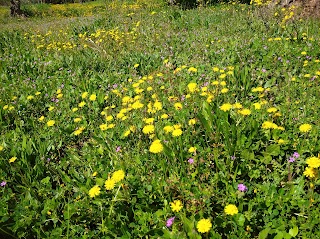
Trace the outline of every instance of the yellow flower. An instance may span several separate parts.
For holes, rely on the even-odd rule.
[[[279,127],[274,123],[269,121],[265,121],[262,125],[262,128],[265,129],[276,129]]]
[[[42,93],[38,91],[38,92],[35,93],[36,96],[40,95]]]
[[[9,159],[9,163],[12,163],[16,161],[17,157],[13,157]]]
[[[84,92],[84,94],[83,92],[81,96],[84,100],[88,95],[88,92]]]
[[[260,110],[261,108],[261,104],[259,103],[254,103],[253,106],[254,106],[256,110]]]
[[[102,124],[98,127],[100,127],[100,130],[104,131],[107,130],[107,124]]]
[[[54,125],[55,123],[55,121],[54,120],[50,120],[47,122],[47,126],[50,127]]]
[[[43,121],[45,117],[43,116],[41,116],[41,118],[40,116],[38,120],[41,122]]]
[[[177,137],[181,135],[182,135],[182,131],[179,127],[178,129],[173,130],[172,135],[173,137]]]
[[[197,69],[193,67],[190,67],[188,70],[188,72],[195,72],[193,73],[197,72]]]
[[[168,114],[162,114],[161,117],[161,119],[167,119],[169,117]]]
[[[312,128],[313,127],[309,124],[302,124],[299,128],[300,132],[307,132],[311,130]]]
[[[3,151],[4,147],[5,146],[0,145],[0,151]]]
[[[128,130],[123,133],[123,137],[126,137],[130,135],[131,131],[129,130]]]
[[[175,103],[174,106],[176,110],[181,110],[182,108],[182,104],[180,103]]]
[[[80,127],[80,128],[74,131],[74,135],[76,135],[76,136],[81,134],[85,128],[84,127]]]
[[[63,97],[63,94],[61,93],[57,95],[57,97],[58,99]]]
[[[300,53],[302,54],[300,55],[306,55],[308,53],[304,51]]]
[[[125,172],[122,170],[118,170],[116,171],[115,171],[112,175],[111,179],[114,180],[115,183],[119,182],[124,179],[125,175]]]
[[[92,175],[94,178],[97,174],[97,172],[94,172]]]
[[[113,116],[111,115],[107,116],[106,116],[105,120],[106,118],[106,122],[107,120],[108,122],[113,120]]]
[[[48,108],[48,111],[50,111],[54,110],[55,107],[52,106]]]
[[[7,108],[10,106],[6,105],[4,107],[3,105],[3,110],[9,109]]]
[[[139,101],[135,101],[132,105],[133,110],[134,109],[138,109],[143,107],[144,105],[138,100]]]
[[[59,93],[60,95],[62,91],[60,90],[62,89],[58,89],[56,92],[57,96]]]
[[[134,64],[134,66],[132,67],[136,68],[140,65],[138,64]]]
[[[78,106],[80,108],[84,107],[84,106],[87,104],[83,101],[79,103]]]
[[[96,185],[89,190],[89,195],[91,198],[95,198],[94,197],[99,195],[100,193],[100,189],[101,191],[100,186]]]
[[[30,95],[28,97],[27,95],[27,100],[31,100],[35,97],[31,95]]]
[[[81,121],[81,118],[77,117],[79,118],[75,118],[74,121],[76,123]]]
[[[320,159],[316,157],[311,157],[306,160],[307,165],[311,168],[316,168],[320,167]]]
[[[174,127],[172,126],[166,125],[168,126],[166,126],[162,129],[166,132],[164,133],[169,133],[173,131],[174,129]]]
[[[115,183],[114,179],[110,178],[112,179],[108,178],[105,182],[105,186],[106,190],[111,190],[115,187]]]
[[[246,116],[251,114],[251,111],[248,109],[241,109],[243,110],[239,110],[238,113],[243,115]]]
[[[227,93],[229,90],[227,88],[223,88],[221,91],[221,93]]]
[[[154,122],[154,118],[144,118],[143,121],[147,124],[152,124]]]
[[[170,206],[173,212],[179,212],[183,207],[183,205],[180,200],[176,200],[172,202],[171,201]]]
[[[74,108],[73,107],[72,112],[74,112],[78,111],[78,108]]]
[[[150,146],[149,151],[152,153],[159,153],[163,151],[163,145],[162,145],[160,140],[155,140]]]
[[[144,126],[143,130],[142,130],[144,134],[150,134],[154,133],[155,128],[154,125],[147,125],[145,126]]]
[[[234,215],[238,213],[238,210],[236,206],[232,204],[227,205],[224,209],[224,212],[228,215]]]
[[[228,103],[226,103],[219,107],[221,110],[225,112],[230,110],[232,107],[232,105]]]
[[[241,109],[243,106],[239,103],[235,103],[234,105],[233,103],[233,108],[237,109]]]
[[[188,87],[188,90],[192,93],[196,91],[197,89],[197,84],[195,83],[189,83],[187,87]]]
[[[267,110],[268,113],[273,113],[277,111],[278,109],[274,107],[272,107],[268,109]]]
[[[260,86],[255,88],[254,88],[250,91],[255,92],[263,92],[264,90],[264,88]]]
[[[96,100],[96,94],[92,94],[89,98],[89,100],[94,101]]]
[[[195,125],[196,123],[196,119],[192,118],[194,119],[190,119],[188,123],[190,125]]]
[[[209,232],[210,228],[211,230],[212,225],[211,221],[208,219],[202,219],[197,223],[197,227],[196,225],[198,232],[203,233]]]
[[[307,167],[303,173],[303,175],[304,175],[310,178],[315,178],[316,176],[316,170],[314,168],[308,167]]]
[[[220,71],[219,70],[219,68],[217,67],[213,67],[213,71],[216,72]]]
[[[196,152],[196,147],[190,147],[188,151],[189,153],[193,153]]]

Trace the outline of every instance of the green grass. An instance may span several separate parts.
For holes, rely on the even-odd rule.
[[[98,1],[84,4],[54,6],[44,5],[25,6],[33,17],[16,19],[1,17],[0,38],[0,182],[7,182],[1,189],[0,226],[2,234],[8,233],[17,238],[267,238],[319,238],[319,202],[318,155],[320,151],[319,136],[319,80],[320,74],[319,21],[311,19],[282,21],[290,10],[259,8],[253,6],[224,4],[184,11],[178,8],[150,1],[112,2]],[[208,232],[200,233],[199,224],[200,219],[209,219],[212,225]],[[229,216],[225,209],[229,205],[236,205],[238,212]],[[303,132],[299,127],[304,124],[311,124],[311,131]],[[118,169],[126,173],[123,179],[113,175]],[[173,225],[166,228],[166,220],[175,216]],[[288,161],[296,151],[299,155],[293,163]],[[243,192],[238,189],[238,184],[244,184],[248,189]],[[177,200],[181,200],[182,208],[171,206]],[[159,140],[156,149],[160,152],[153,152],[155,140]],[[93,192],[97,185],[101,190]]]

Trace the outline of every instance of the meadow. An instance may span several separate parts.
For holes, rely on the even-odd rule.
[[[293,6],[286,8],[234,3],[216,5],[185,10],[154,0],[125,0],[56,5],[36,4],[22,6],[29,17],[10,18],[8,6],[0,8],[0,238],[173,238],[177,239],[226,238],[277,238],[320,238],[319,180],[320,154],[319,130],[320,90],[320,20],[300,17],[299,9]]]

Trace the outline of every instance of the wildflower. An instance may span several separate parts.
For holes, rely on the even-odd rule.
[[[31,100],[35,97],[31,95],[29,96],[27,96],[27,100]]]
[[[61,93],[57,95],[58,100],[59,99],[63,97],[63,94]]]
[[[106,190],[111,190],[115,187],[115,183],[114,179],[110,178],[112,179],[108,178],[105,182],[105,186]]]
[[[3,110],[9,109],[7,108],[10,106],[6,105],[4,107],[3,105]]]
[[[251,114],[251,111],[248,109],[241,109],[243,110],[239,110],[238,113],[242,115],[246,116]]]
[[[232,107],[232,105],[228,103],[226,103],[219,107],[221,110],[225,112],[230,110]]]
[[[181,135],[182,135],[182,131],[179,127],[178,129],[173,130],[172,135],[173,137],[177,137]]]
[[[107,116],[106,117],[106,121],[112,121],[113,120],[113,116],[111,115]]]
[[[5,146],[0,145],[0,151],[3,151],[4,147]]]
[[[41,118],[40,116],[38,120],[41,122],[43,121],[45,117],[43,116],[41,116]]]
[[[47,126],[50,127],[54,125],[55,123],[55,121],[54,120],[50,120],[47,122]]]
[[[81,120],[81,118],[75,118],[74,121],[76,123],[80,122]]]
[[[88,92],[84,92],[84,94],[83,92],[81,96],[82,98],[83,99],[84,99],[88,96]]]
[[[35,93],[36,96],[40,95],[42,93],[38,91],[38,92]]]
[[[118,170],[116,171],[115,171],[112,175],[111,179],[114,180],[115,183],[119,182],[124,179],[125,175],[125,172],[122,170]]]
[[[120,152],[121,150],[121,146],[117,146],[119,147],[116,147],[116,152]]]
[[[135,101],[132,105],[133,110],[134,109],[138,109],[143,107],[144,105],[138,100],[139,101]]]
[[[255,92],[263,92],[264,90],[264,88],[260,86],[255,88],[254,88],[250,91]]]
[[[238,103],[233,104],[233,108],[237,109],[241,109],[242,107],[242,105],[241,104],[237,102]]]
[[[55,107],[52,106],[48,108],[48,111],[53,111]]]
[[[104,131],[107,130],[107,124],[102,124],[99,126],[100,130]]]
[[[233,204],[231,204],[227,205],[224,209],[224,212],[228,215],[234,215],[238,213],[238,211],[237,207]]]
[[[197,223],[197,227],[196,225],[198,232],[203,233],[209,232],[210,228],[211,230],[212,225],[211,221],[208,219],[202,219]]]
[[[155,129],[154,125],[147,125],[145,126],[144,126],[143,130],[142,130],[144,134],[150,134],[154,133]]]
[[[196,147],[190,147],[188,151],[189,153],[193,153],[196,152]]]
[[[303,175],[304,175],[310,178],[314,178],[316,176],[316,172],[314,168],[308,167],[307,167],[303,173]]]
[[[174,129],[174,127],[172,126],[166,126],[162,129],[166,132],[164,133],[169,133],[173,131]]]
[[[90,101],[95,101],[96,99],[96,94],[91,94],[91,96],[89,98]]]
[[[307,165],[311,168],[316,168],[320,167],[320,159],[316,157],[311,157],[306,160]]]
[[[162,114],[161,117],[161,119],[166,119],[170,116],[167,114]]]
[[[223,88],[221,91],[221,93],[226,93],[230,90],[227,88]]]
[[[168,227],[171,227],[174,221],[175,217],[173,217],[169,218],[166,222],[166,226]]]
[[[72,112],[74,112],[78,111],[78,108],[74,108],[73,107]]]
[[[89,190],[89,195],[91,198],[95,198],[94,197],[99,195],[100,193],[100,189],[101,191],[100,186],[96,185]]]
[[[136,68],[140,65],[138,64],[134,64],[134,66],[132,67]]]
[[[245,185],[241,183],[242,184],[238,184],[238,190],[242,192],[244,192],[248,190],[248,189]]]
[[[172,202],[171,201],[170,206],[173,212],[179,212],[183,207],[183,205],[180,200],[176,200]]]
[[[300,132],[309,132],[312,128],[313,127],[309,124],[302,124],[299,128]]]
[[[175,103],[174,106],[176,110],[181,110],[182,108],[182,104],[180,103]]]
[[[6,181],[2,181],[0,184],[1,187],[3,187],[8,183]]]
[[[93,177],[97,176],[97,172],[95,172],[92,174],[92,178]]]
[[[191,93],[195,92],[197,88],[197,84],[195,83],[189,83],[187,87],[188,87],[188,89]]]
[[[17,157],[13,157],[9,159],[9,163],[12,163],[16,161]]]
[[[195,72],[193,73],[197,72],[197,69],[193,67],[190,67],[188,70],[188,72]]]
[[[163,151],[163,145],[162,145],[160,140],[155,140],[150,146],[149,151],[152,153],[159,153]]]
[[[196,119],[190,119],[188,123],[190,125],[195,125],[196,123]]]
[[[278,109],[274,107],[272,107],[268,109],[267,110],[268,113],[273,113],[277,111]]]
[[[262,125],[262,128],[265,129],[275,129],[279,127],[274,123],[269,121],[265,121]]]
[[[193,158],[189,158],[188,161],[189,164],[193,164],[194,163],[194,159]]]
[[[126,137],[130,135],[131,131],[129,130],[128,130],[123,133],[123,137]]]
[[[84,107],[84,106],[87,104],[83,101],[79,103],[78,106],[80,108]]]
[[[76,136],[81,134],[85,128],[83,127],[82,127],[78,128],[78,129],[74,131],[74,135],[76,135]]]
[[[297,158],[301,157],[300,156],[298,152],[294,152],[293,157]]]

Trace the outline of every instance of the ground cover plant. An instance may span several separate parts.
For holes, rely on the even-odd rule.
[[[0,227],[1,238],[320,238],[319,189],[318,169],[320,165],[319,122],[319,97],[320,57],[319,20],[298,18],[299,10],[293,6],[285,8],[272,8],[259,4],[223,4],[187,10],[168,6],[158,1],[126,1],[116,2],[96,1],[80,5],[40,5],[24,6],[34,17],[15,19],[2,18],[0,34],[0,184]]]

